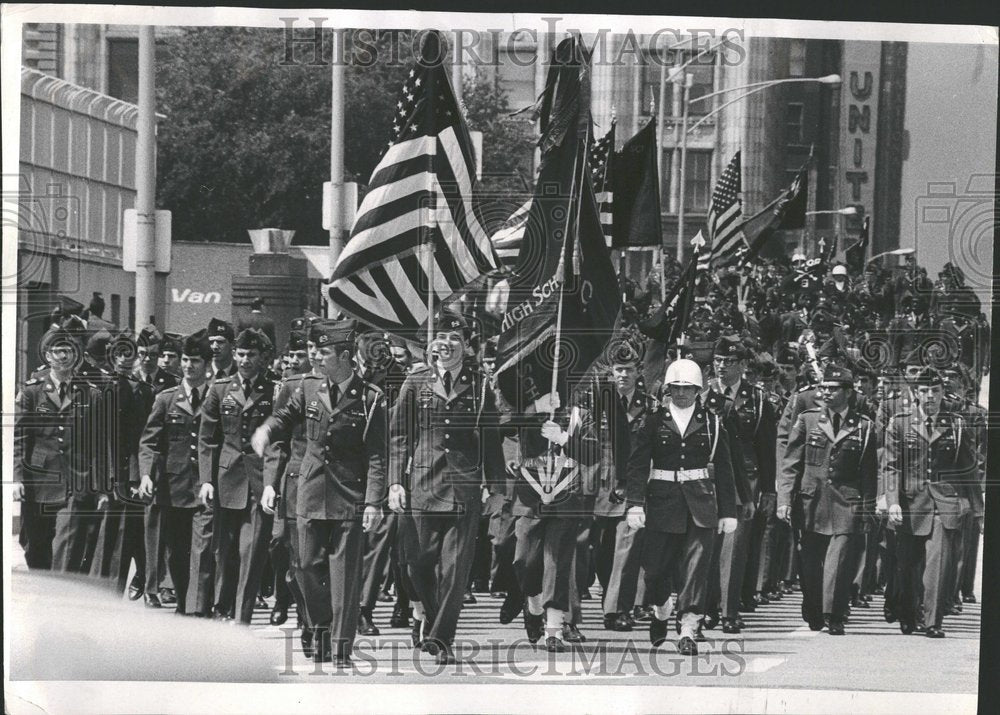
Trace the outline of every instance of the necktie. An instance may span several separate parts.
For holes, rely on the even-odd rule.
[[[201,402],[201,396],[199,391],[196,387],[192,389],[191,400],[192,409],[194,412],[198,412]]]
[[[252,392],[253,385],[252,380],[248,379],[244,381],[244,395],[249,396]]]
[[[835,435],[839,434],[840,429],[841,415],[838,413],[834,413],[833,418],[833,430]]]
[[[61,383],[59,387],[59,392],[60,402],[65,402],[68,387],[66,383]]]
[[[154,383],[152,374],[147,374],[145,378],[145,382],[150,385],[154,385],[152,384]]]
[[[452,380],[452,376],[450,371],[446,371],[444,378],[444,389],[446,394],[449,395],[451,394]]]
[[[339,399],[339,389],[337,384],[331,384],[329,391],[330,396],[331,406],[335,406]]]

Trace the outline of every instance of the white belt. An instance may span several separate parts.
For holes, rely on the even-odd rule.
[[[659,480],[677,482],[683,482],[703,479],[707,479],[709,475],[707,468],[701,468],[697,469],[670,470],[656,469],[651,469],[649,480]]]

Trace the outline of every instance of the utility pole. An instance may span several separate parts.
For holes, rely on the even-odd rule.
[[[334,34],[334,45],[331,64],[331,140],[330,185],[329,264],[329,271],[331,275],[344,246],[344,206],[344,108],[346,103],[345,92],[345,64],[342,44],[346,39],[344,30],[336,30]]]
[[[137,216],[136,237],[135,318],[134,330],[137,335],[155,315],[155,115],[154,80],[155,45],[154,27],[143,26],[139,28],[138,105],[137,135],[135,169],[136,173],[136,212]]]

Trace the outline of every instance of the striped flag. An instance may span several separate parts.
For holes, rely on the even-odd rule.
[[[441,59],[440,38],[436,32],[427,34],[420,59],[410,71],[396,105],[393,141],[371,176],[369,191],[359,207],[351,235],[334,268],[329,287],[330,300],[343,312],[377,328],[402,335],[413,334],[428,320],[428,297],[434,309],[479,276],[497,268],[490,240],[473,199],[476,190],[474,148]]]
[[[589,167],[596,200],[598,204],[600,220],[607,247],[612,247],[613,213],[613,171],[616,122],[612,121],[611,127],[604,137],[596,141],[590,149],[588,160]]]
[[[699,269],[706,270],[710,265],[721,266],[732,262],[749,249],[741,229],[742,219],[742,203],[739,197],[741,190],[741,165],[740,152],[737,152],[715,186],[711,200],[707,221],[708,237],[711,248],[699,262]]]
[[[532,201],[530,198],[515,211],[501,228],[492,235],[491,240],[495,252],[502,266],[509,270],[514,270],[518,262],[518,258]]]

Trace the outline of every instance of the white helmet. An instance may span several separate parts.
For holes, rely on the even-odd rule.
[[[832,275],[836,276],[840,275],[841,276],[847,276],[848,272],[846,266],[843,264],[838,264],[833,267],[832,271]]]
[[[688,359],[679,359],[672,362],[667,368],[664,380],[664,384],[692,385],[697,386],[700,390],[703,386],[702,371],[699,365],[695,361]]]
[[[800,251],[796,251],[791,258],[792,262],[803,261],[803,262],[807,259],[804,253]]]

